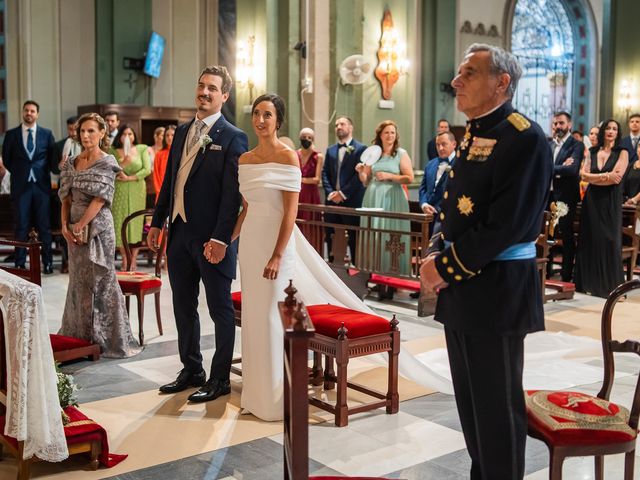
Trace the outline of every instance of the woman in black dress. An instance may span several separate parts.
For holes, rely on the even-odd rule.
[[[582,205],[580,233],[576,258],[576,290],[585,293],[606,298],[612,290],[624,281],[621,253],[622,243],[622,181],[628,165],[628,152],[620,147],[621,131],[619,123],[612,119],[603,123],[598,134],[598,146],[590,148],[590,158],[585,160],[581,176],[582,180],[589,183]]]

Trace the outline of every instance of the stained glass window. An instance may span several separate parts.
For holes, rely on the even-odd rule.
[[[572,90],[574,63],[574,46],[573,29],[566,10],[561,0],[517,0],[512,24],[511,49],[520,61],[523,69],[523,75],[514,99],[514,104],[518,110],[538,122],[545,131],[549,132],[553,112],[560,110],[571,111]]]

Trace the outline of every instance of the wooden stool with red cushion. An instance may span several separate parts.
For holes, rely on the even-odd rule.
[[[548,446],[550,453],[550,480],[558,480],[562,479],[562,466],[565,458],[571,456],[595,456],[596,479],[603,479],[603,455],[625,453],[625,480],[634,479],[635,448],[640,410],[640,385],[638,381],[630,410],[609,400],[614,378],[614,363],[613,352],[640,354],[640,342],[628,340],[622,342],[612,339],[611,330],[613,309],[620,298],[632,290],[640,288],[640,280],[634,280],[618,286],[610,295],[605,304],[602,316],[602,338],[604,362],[604,379],[602,388],[596,396],[570,391],[541,391],[532,390],[525,392],[529,435],[542,441]]]
[[[337,386],[337,400],[335,405],[312,397],[308,399],[310,403],[335,415],[335,425],[340,426],[348,425],[348,415],[385,407],[388,414],[397,413],[399,408],[398,383],[398,358],[400,347],[400,333],[397,327],[398,322],[394,315],[391,322],[379,316],[337,306],[327,304],[307,306],[307,311],[315,327],[315,332],[309,343],[309,349],[314,352],[314,363],[311,376],[311,380],[314,385],[324,385],[325,390],[330,390]],[[347,369],[350,358],[386,352],[389,356],[387,393],[383,393],[352,382],[347,381]],[[376,401],[349,408],[347,404],[347,388],[351,388],[375,398]],[[242,292],[233,292],[232,297],[237,325],[241,327]],[[236,367],[232,367],[232,372],[241,375],[241,371]],[[325,369],[323,374],[321,357],[325,356]],[[234,358],[233,363],[240,363],[242,358]],[[334,359],[337,366],[337,372],[334,368]]]
[[[50,334],[50,339],[52,347],[54,359],[57,362],[63,362],[84,357],[88,357],[93,361],[99,360],[100,356],[100,349],[99,345],[93,344],[85,340],[77,338],[54,334]]]
[[[379,316],[329,304],[308,306],[307,311],[316,331],[309,341],[309,349],[314,352],[314,384],[324,383],[324,389],[337,388],[335,405],[314,397],[309,398],[310,403],[335,415],[335,425],[340,426],[347,426],[349,415],[384,407],[389,414],[397,413],[399,408],[398,383],[398,357],[400,349],[400,332],[397,327],[398,322],[394,315],[391,322]],[[348,362],[352,358],[385,352],[389,354],[387,392],[383,393],[349,381],[347,377]],[[375,401],[352,407],[347,406],[347,388],[351,388],[375,398]],[[325,356],[325,369],[323,374],[318,361],[321,354]],[[335,358],[336,372],[332,371]]]

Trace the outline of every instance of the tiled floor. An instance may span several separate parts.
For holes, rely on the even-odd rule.
[[[337,429],[331,421],[310,426],[310,470],[313,474],[346,475],[384,475],[388,478],[454,480],[467,479],[471,461],[466,452],[453,396],[436,393],[402,401],[398,415],[386,415],[383,410],[351,417],[347,427]],[[161,337],[157,335],[153,316],[152,297],[148,298],[146,335],[148,344],[143,353],[133,359],[74,363],[63,367],[66,372],[73,373],[80,387],[79,402],[86,405],[110,399],[130,399],[129,395],[153,391],[167,378],[172,378],[179,367],[175,360],[177,349],[168,281],[162,293],[162,311],[165,334]],[[242,480],[283,478],[281,432],[198,454],[134,470],[100,471],[98,477],[86,472],[86,478],[106,478],[127,480],[202,479]],[[402,325],[403,342],[410,342],[441,334],[441,326],[429,318],[419,318],[409,313],[414,308],[409,297],[401,294],[396,306],[369,301],[374,308],[397,313]],[[50,331],[57,331],[66,291],[67,276],[56,274],[42,279]],[[548,454],[543,443],[529,439],[527,446],[526,480],[548,478]],[[592,458],[566,460],[563,477],[568,480],[594,478]],[[593,303],[593,299],[578,295],[574,301],[547,304],[547,315],[580,311]],[[621,379],[614,393],[614,399],[626,402],[631,397],[638,376],[632,375]],[[159,442],[173,442],[177,445],[194,432],[186,420],[184,431],[157,432]],[[606,479],[622,479],[623,460],[620,455],[605,460]],[[214,341],[212,322],[203,321],[202,349],[205,353],[205,362],[209,360]],[[635,358],[622,358],[616,369],[623,372],[637,372],[638,362]],[[61,470],[34,469],[33,478],[63,478]],[[0,478],[14,478],[5,474],[13,471],[10,458],[0,463]],[[599,384],[581,386],[581,390],[597,392]],[[204,319],[208,318],[203,298],[199,311]],[[147,454],[153,459],[155,447],[150,443]],[[132,325],[137,329],[137,317],[134,311]],[[602,361],[595,359],[589,363],[600,367]],[[116,438],[114,444],[126,445],[121,438]],[[226,411],[237,398],[233,394]],[[151,410],[148,415],[167,414]]]

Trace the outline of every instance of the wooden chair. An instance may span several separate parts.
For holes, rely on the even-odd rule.
[[[604,455],[625,453],[625,480],[634,479],[635,452],[640,410],[640,381],[636,382],[636,387],[630,411],[614,403],[609,400],[614,378],[614,352],[640,354],[640,342],[633,340],[620,341],[612,339],[612,319],[614,307],[621,298],[631,291],[640,288],[640,280],[636,279],[622,284],[611,293],[604,306],[601,326],[604,363],[604,379],[602,387],[596,397],[578,392],[560,391],[527,391],[525,396],[527,406],[529,435],[542,441],[548,446],[550,453],[550,480],[561,480],[563,462],[566,457],[575,456],[595,456],[596,479],[602,480],[604,469]]]
[[[50,336],[55,362],[64,362],[81,358],[87,357],[93,361],[99,360],[100,356],[100,346],[85,340],[61,335],[51,334]],[[32,230],[29,242],[23,242],[0,239],[0,246],[19,247],[27,248],[29,260],[29,269],[21,269],[6,267],[0,267],[4,270],[17,276],[25,279],[37,285],[41,285],[40,248],[40,242],[38,242],[36,233]]]
[[[163,335],[160,304],[160,293],[162,285],[161,275],[162,265],[165,253],[167,238],[167,226],[165,224],[162,230],[161,241],[159,249],[155,256],[155,273],[151,274],[135,271],[117,272],[117,278],[122,291],[125,296],[125,300],[127,311],[130,315],[130,297],[135,296],[137,300],[139,331],[139,339],[140,345],[144,345],[144,296],[153,294],[155,298],[155,305],[156,317],[159,334]],[[125,219],[123,223],[121,232],[123,245],[127,256],[127,264],[130,269],[132,256],[131,249],[139,245],[130,244],[127,237],[127,227],[130,222],[137,217],[142,216],[148,216],[153,214],[153,209],[147,209],[134,212]]]
[[[310,340],[314,334],[314,326],[303,303],[298,303],[295,297],[295,288],[290,284],[286,290],[287,296],[284,301],[277,303],[284,329],[284,476],[285,480],[336,480],[349,477],[309,477],[309,463],[308,412],[308,365],[307,354]],[[363,477],[357,477],[361,480],[368,480]],[[382,480],[369,477],[369,480]]]

